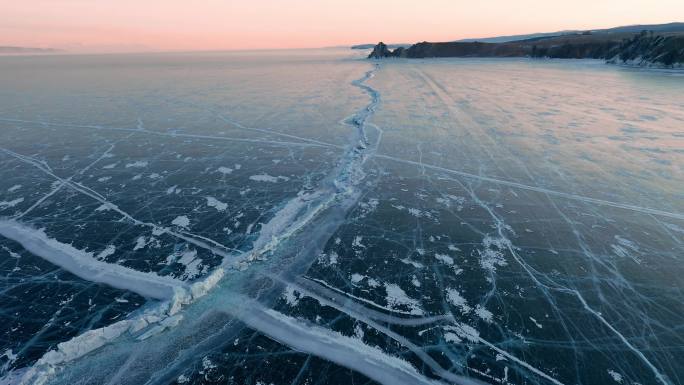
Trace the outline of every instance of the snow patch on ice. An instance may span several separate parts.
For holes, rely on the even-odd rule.
[[[253,181],[263,182],[276,183],[280,181],[280,180],[287,181],[289,180],[289,178],[284,176],[272,176],[265,173],[261,174],[255,175],[253,175],[248,178]]]
[[[331,252],[327,254],[325,253],[321,253],[318,258],[318,262],[323,265],[326,266],[333,266],[337,265],[339,256],[338,255],[335,251],[331,251]]]
[[[148,166],[148,162],[146,161],[138,161],[130,163],[129,163],[125,165],[125,168],[143,168]]]
[[[613,370],[610,370],[609,368],[608,373],[614,381],[618,383],[622,383],[623,381],[623,376],[619,373]]]
[[[177,217],[171,222],[172,224],[182,228],[186,228],[187,229],[190,223],[189,219],[188,217],[183,215],[184,216],[179,216]]]
[[[492,273],[496,271],[496,266],[506,266],[507,264],[503,253],[507,248],[511,247],[510,241],[506,238],[501,237],[497,238],[493,238],[487,235],[483,240],[484,249],[479,251],[480,259],[480,264],[482,268]]]
[[[206,197],[207,201],[207,205],[210,207],[214,207],[217,211],[222,212],[226,210],[228,206],[228,204],[220,201],[213,197]]]
[[[295,291],[294,287],[287,285],[283,293],[283,297],[288,305],[292,306],[296,306],[299,303],[300,297],[299,293]]]
[[[133,249],[135,251],[136,251],[143,248],[147,245],[147,241],[145,237],[144,236],[140,236],[136,239],[136,243]]]
[[[472,309],[468,304],[466,299],[461,295],[459,291],[453,288],[447,288],[446,291],[446,297],[448,302],[454,306],[460,309],[461,312],[465,314],[470,312]]]
[[[450,332],[448,332],[444,334],[445,341],[449,342],[450,343],[454,343],[459,344],[457,343],[462,343],[462,339],[454,333]]]
[[[492,323],[493,315],[491,312],[482,306],[478,304],[475,309],[475,311],[474,311],[477,316],[483,320],[488,323]]]
[[[402,289],[396,284],[385,283],[385,288],[387,293],[386,300],[387,303],[390,308],[394,309],[398,307],[405,307],[409,308],[410,314],[417,315],[421,315],[425,313],[420,306],[420,302],[416,300],[409,297],[406,292]]]
[[[467,340],[474,343],[482,342],[479,333],[476,329],[469,325],[462,323],[458,323],[455,325],[450,325],[444,326],[444,329],[452,331],[456,334],[459,338]]]
[[[416,268],[421,269],[425,266],[424,265],[418,262],[411,260],[408,258],[404,258],[400,260],[400,261],[405,264],[411,265]]]
[[[12,208],[21,203],[25,200],[23,199],[25,198],[21,197],[10,201],[0,201],[0,209]]]
[[[177,187],[177,185],[175,185],[170,187],[166,190],[166,193],[167,195],[176,194],[181,191]]]
[[[416,287],[421,287],[421,283],[415,275],[413,275],[411,281],[412,284]]]
[[[455,263],[454,262],[453,258],[445,254],[435,254],[435,258],[445,264],[451,266]]]
[[[355,236],[352,242],[352,247],[358,249],[365,248],[366,246],[362,244],[363,238],[363,236]]]
[[[362,280],[366,277],[365,276],[357,273],[353,273],[355,274],[352,274],[351,279],[352,284],[357,284]]]
[[[101,260],[103,260],[112,255],[116,252],[116,247],[113,245],[109,245],[99,253],[96,257],[96,259]]]
[[[376,210],[379,204],[379,200],[376,198],[372,198],[368,200],[369,201],[359,203],[359,206],[361,213],[360,217],[364,217],[373,212]]]
[[[409,214],[410,214],[415,217],[420,218],[424,216],[424,214],[421,210],[414,208],[409,208],[408,210]]]

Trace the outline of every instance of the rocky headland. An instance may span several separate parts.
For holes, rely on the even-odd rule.
[[[414,44],[407,48],[399,47],[392,50],[383,42],[376,44],[368,57],[372,59],[391,58],[483,57],[521,57],[544,58],[602,59],[612,64],[620,64],[647,67],[672,68],[684,68],[684,31],[657,33],[653,31],[594,33],[589,31],[557,36],[546,36],[522,40],[497,43],[481,42],[423,42]]]

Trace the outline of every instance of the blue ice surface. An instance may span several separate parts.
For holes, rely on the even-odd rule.
[[[598,61],[505,59],[366,60],[344,49],[268,52],[18,57],[0,57],[0,341],[0,384],[184,384],[342,384],[493,383],[516,384],[676,384],[684,382],[684,303],[684,252],[684,78],[665,71],[646,71],[604,65]]]

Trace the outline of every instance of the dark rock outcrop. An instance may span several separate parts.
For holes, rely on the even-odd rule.
[[[389,57],[393,56],[393,52],[389,49],[387,45],[382,42],[381,42],[374,46],[372,53],[367,57],[370,59],[377,59]]]

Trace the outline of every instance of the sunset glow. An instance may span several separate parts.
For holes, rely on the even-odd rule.
[[[210,50],[319,47],[383,41],[409,43],[423,40],[438,41],[555,30],[600,28],[639,23],[662,23],[684,19],[684,3],[680,0],[664,0],[656,2],[645,0],[582,0],[571,2],[535,0],[512,1],[496,0],[479,2],[458,0],[381,0],[372,2],[359,0],[289,0],[211,0],[192,2],[178,0],[118,1],[86,0],[0,0],[0,45],[61,48],[76,51]]]

